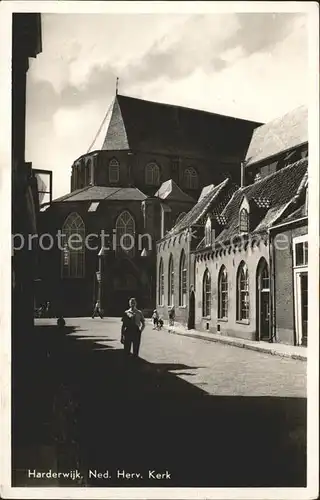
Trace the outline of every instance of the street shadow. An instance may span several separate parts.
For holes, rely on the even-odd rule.
[[[113,348],[107,343],[100,347],[93,339],[41,334],[42,343],[48,344],[41,351],[51,353],[51,361],[40,362],[32,357],[34,368],[33,387],[29,387],[28,398],[35,420],[32,425],[27,423],[23,413],[18,418],[16,448],[22,441],[30,443],[54,443],[57,423],[63,417],[63,440],[59,443],[58,470],[81,469],[86,485],[92,487],[275,487],[302,487],[306,485],[306,400],[301,398],[213,396],[180,377],[172,371],[200,368],[176,363],[151,363],[141,359],[126,358],[122,349]],[[141,478],[122,477],[124,473],[141,473]],[[167,478],[157,479],[153,474],[166,472]],[[109,470],[109,479],[96,476]],[[72,481],[64,480],[60,485],[71,486]],[[24,407],[20,401],[20,407],[16,410],[21,413]],[[22,466],[15,461],[14,468]],[[39,373],[45,364],[44,372]]]

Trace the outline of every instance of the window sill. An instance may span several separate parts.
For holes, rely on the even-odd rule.
[[[181,305],[180,307],[179,305],[179,309],[185,309],[188,307],[185,305]]]
[[[250,324],[250,320],[236,320],[236,323],[241,324],[248,325]]]
[[[227,317],[225,318],[218,318],[218,322],[228,322],[228,318]]]
[[[211,320],[211,316],[204,316],[203,315],[202,320]]]

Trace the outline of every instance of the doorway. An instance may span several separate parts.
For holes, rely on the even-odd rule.
[[[257,340],[270,340],[270,287],[269,268],[266,261],[263,257],[259,263],[257,270]]]
[[[307,346],[308,319],[308,271],[295,271],[295,303],[297,340],[297,344],[300,345]]]

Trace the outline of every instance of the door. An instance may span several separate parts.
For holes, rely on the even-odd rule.
[[[308,272],[296,272],[296,317],[297,339],[297,344],[307,346],[308,315]]]
[[[188,329],[194,329],[195,327],[195,294],[193,290],[191,290],[189,300],[189,308],[188,325]]]
[[[270,299],[269,270],[268,265],[265,259],[261,259],[258,267],[257,274],[257,340],[269,340],[270,336]]]

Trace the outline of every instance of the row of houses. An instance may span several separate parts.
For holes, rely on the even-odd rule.
[[[303,106],[281,118],[259,127],[254,132],[245,160],[241,166],[241,185],[239,186],[229,178],[216,185],[209,185],[204,188],[196,204],[157,244],[157,309],[166,318],[169,308],[174,306],[177,321],[191,328],[254,340],[276,341],[294,345],[303,345],[307,344],[308,296],[308,161],[307,109]]]

